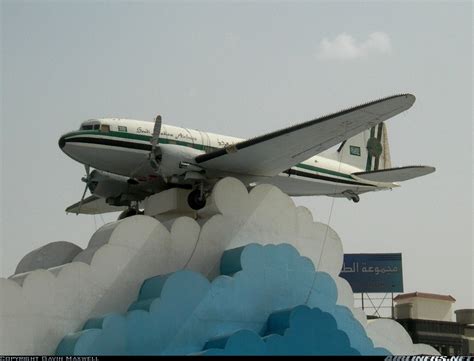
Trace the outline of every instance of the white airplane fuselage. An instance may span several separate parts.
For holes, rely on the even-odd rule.
[[[159,177],[167,178],[163,174],[159,174],[152,168],[148,159],[151,147],[150,140],[153,133],[154,123],[146,121],[112,118],[94,119],[82,123],[80,130],[64,134],[59,141],[60,147],[68,156],[81,163],[97,169],[118,175],[144,181]],[[273,177],[265,177],[243,174],[213,174],[218,178],[228,175],[236,177],[248,185],[262,183],[267,183],[275,185],[290,196],[308,196],[313,195],[344,196],[342,192],[352,192],[356,194],[390,188],[396,184],[390,186],[386,184],[382,185],[372,182],[359,179],[351,174],[362,170],[353,166],[333,159],[329,159],[319,155],[310,158]],[[163,124],[159,139],[159,145],[167,144],[174,146],[177,151],[189,155],[199,155],[240,142],[244,139]],[[164,179],[165,184],[170,179]]]

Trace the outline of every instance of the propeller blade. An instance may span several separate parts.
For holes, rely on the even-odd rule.
[[[79,205],[77,209],[76,214],[77,215],[79,214],[88,188],[89,183],[90,171],[90,167],[89,165],[85,165],[86,177],[81,179],[86,183],[85,188],[80,201]]]
[[[150,141],[152,146],[152,152],[154,152],[159,140],[159,136],[161,131],[162,121],[161,115],[158,115],[155,120],[154,128],[152,137]]]
[[[86,181],[86,185],[83,193],[78,207],[76,213],[77,216],[80,212],[82,205],[83,202],[88,188],[88,185]]]
[[[152,167],[155,171],[158,171],[159,165],[157,161],[157,156],[158,156],[157,152],[159,140],[159,136],[161,131],[162,122],[162,118],[161,115],[157,115],[154,126],[153,133],[152,137],[150,141],[152,148],[149,155],[149,160]]]
[[[152,168],[156,171],[158,171],[159,165],[157,161],[157,156],[159,155],[157,151],[158,148],[159,138],[161,131],[162,123],[162,119],[161,115],[157,115],[155,119],[154,127],[152,135],[150,142],[152,146],[150,153],[148,155],[148,159],[139,164],[130,174],[130,178],[134,178],[141,169],[148,164],[150,164]]]

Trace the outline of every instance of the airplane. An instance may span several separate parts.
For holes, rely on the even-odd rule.
[[[399,186],[399,182],[426,175],[435,171],[435,167],[421,166],[391,167],[390,155],[385,121],[410,108],[417,98],[411,94],[400,94],[376,100],[246,140],[238,138],[164,124],[159,114],[154,122],[119,118],[100,118],[84,121],[78,130],[61,135],[58,146],[68,156],[85,166],[86,176],[82,178],[86,185],[81,200],[66,209],[68,213],[94,214],[121,211],[120,219],[140,213],[140,204],[146,197],[174,187],[190,189],[187,201],[190,207],[195,210],[203,208],[213,187],[218,180],[228,176],[237,178],[250,189],[261,183],[273,184],[290,196],[302,196],[323,195],[333,197],[343,197],[358,203],[362,193],[391,189]],[[85,198],[88,189],[92,194]]]

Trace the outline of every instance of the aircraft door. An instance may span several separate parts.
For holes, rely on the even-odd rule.
[[[201,136],[199,131],[191,130],[193,129],[184,128],[187,134],[186,135],[186,139],[185,139],[187,143],[190,143],[192,148],[196,149],[198,148],[198,144],[200,144],[201,138],[200,140]]]
[[[203,146],[203,150],[207,153],[211,151],[212,150],[211,145],[211,143],[209,135],[205,132],[200,131],[199,133],[201,134],[201,143]]]

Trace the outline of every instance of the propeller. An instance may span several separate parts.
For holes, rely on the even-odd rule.
[[[160,154],[158,145],[159,141],[159,137],[161,130],[162,123],[162,119],[161,115],[157,115],[156,119],[155,117],[155,122],[152,136],[150,142],[152,147],[149,156],[149,160],[154,170],[157,171],[159,167],[159,163],[157,162],[157,158]]]
[[[143,168],[148,162],[153,169],[157,172],[159,168],[160,150],[158,145],[159,143],[159,136],[161,132],[162,122],[161,115],[157,115],[155,119],[154,127],[152,135],[150,142],[152,147],[147,159],[142,162],[131,172],[130,177],[132,180],[136,176],[139,171],[143,169]]]
[[[90,179],[90,167],[89,165],[85,165],[86,176],[80,179],[86,183],[85,188],[80,201],[76,213],[77,216],[80,212],[82,205],[84,199],[89,185]]]

